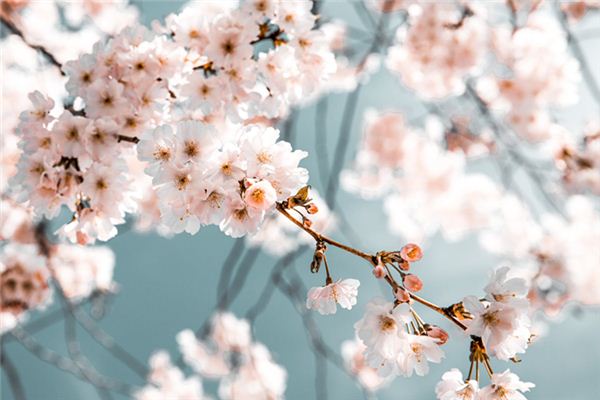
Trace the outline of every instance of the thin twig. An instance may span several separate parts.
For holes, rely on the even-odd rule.
[[[363,86],[359,80],[355,89],[348,95],[342,116],[342,122],[341,122],[329,179],[326,190],[325,200],[332,211],[335,207],[337,190],[339,183],[339,176],[344,164],[344,161],[349,143],[349,139],[353,122],[355,112],[357,107],[359,96]],[[385,30],[389,21],[389,13],[382,13],[377,24],[372,44],[359,63],[357,67],[356,73],[360,74],[365,65],[366,61],[370,55],[379,49],[380,45],[379,38]]]
[[[372,267],[376,266],[378,262],[377,257],[354,248],[338,242],[307,227],[300,221],[296,220],[292,215],[288,213],[284,206],[279,202],[276,207],[278,211],[282,214],[297,226],[312,236],[316,242],[324,242],[361,258],[370,263]],[[408,292],[410,297],[414,300],[429,308],[448,319],[463,330],[467,328],[463,323],[443,308],[432,303],[411,292]],[[394,279],[388,274],[385,279],[394,291],[398,286]]]
[[[287,254],[278,260],[276,264],[273,266],[272,271],[257,300],[248,310],[245,317],[252,325],[256,319],[266,308],[270,301],[275,290],[275,286],[287,268],[292,265],[293,261],[306,251],[310,247],[306,246],[301,246],[300,248]]]
[[[130,396],[129,395],[139,389],[136,386],[107,377],[103,375],[90,373],[90,376],[94,378],[91,382],[82,374],[79,368],[74,361],[69,358],[63,356],[56,352],[45,347],[38,342],[18,325],[10,332],[24,348],[39,359],[54,366],[60,370],[67,372],[97,387],[103,388]]]
[[[66,76],[65,72],[62,69],[62,63],[58,61],[56,57],[49,51],[43,46],[34,44],[28,41],[24,34],[13,22],[8,19],[4,17],[0,17],[0,21],[5,25],[10,32],[20,37],[26,45],[34,50],[39,51],[45,58],[49,62],[53,65],[57,67],[59,71],[62,76]]]
[[[600,108],[600,87],[585,56],[584,52],[577,38],[570,29],[568,19],[564,12],[560,8],[558,1],[556,4],[556,13],[566,36],[572,52],[574,56],[579,62],[582,74],[586,84],[586,86]]]
[[[220,272],[219,279],[217,287],[217,302],[222,295],[229,283],[230,276],[232,272],[244,249],[245,238],[238,238],[234,243],[220,268]]]
[[[242,260],[236,274],[227,290],[223,292],[218,302],[217,308],[220,310],[227,308],[235,299],[239,294],[241,288],[244,284],[251,269],[255,262],[257,257],[260,252],[260,247],[255,247],[250,249]]]
[[[6,354],[6,350],[3,345],[0,351],[0,363],[4,371],[10,387],[12,393],[15,400],[26,400],[25,390],[23,385],[18,371],[16,367],[12,362],[11,358]]]

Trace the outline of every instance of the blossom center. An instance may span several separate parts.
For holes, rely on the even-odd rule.
[[[488,326],[492,325],[496,325],[499,321],[499,319],[497,315],[498,314],[497,310],[492,312],[488,312],[482,315],[483,322]]]
[[[96,189],[100,190],[104,190],[108,188],[108,184],[106,182],[103,178],[101,178],[96,181]]]
[[[153,155],[155,159],[163,161],[168,161],[170,158],[171,154],[169,149],[161,146],[155,151]]]
[[[265,197],[264,190],[262,189],[255,189],[251,194],[252,200],[258,203],[262,203],[264,201]]]
[[[270,154],[264,151],[262,152],[261,152],[257,155],[257,159],[260,163],[264,164],[269,163],[272,161],[272,158]]]
[[[184,152],[188,157],[192,158],[196,157],[199,153],[199,148],[198,144],[194,141],[186,141],[184,144]]]
[[[234,51],[235,46],[231,39],[227,39],[222,45],[221,47],[225,54],[232,54]]]
[[[388,332],[394,330],[396,327],[396,323],[394,319],[389,316],[383,315],[379,317],[380,330],[384,332]]]
[[[191,180],[189,176],[186,174],[181,174],[176,177],[176,184],[179,191],[183,190],[187,187]]]

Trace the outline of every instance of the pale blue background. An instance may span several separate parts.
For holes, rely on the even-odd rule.
[[[181,329],[200,327],[214,306],[216,285],[221,264],[234,241],[213,228],[205,228],[196,236],[182,235],[170,240],[153,235],[141,235],[128,231],[108,243],[118,256],[115,277],[121,288],[108,316],[102,323],[103,327],[140,360],[145,360],[155,349],[168,349],[174,358],[178,357],[175,336]],[[534,400],[590,400],[600,398],[600,312],[596,310],[570,310],[556,329],[550,324],[550,333],[529,350],[520,365],[510,365],[499,362],[493,364],[497,371],[509,367],[537,386],[527,398]],[[458,243],[448,244],[436,237],[427,247],[424,260],[415,267],[426,284],[423,296],[440,304],[450,304],[466,293],[477,294],[483,289],[488,272],[500,261],[478,249],[473,236]],[[287,396],[290,400],[315,398],[315,362],[308,345],[301,321],[287,298],[276,292],[266,312],[259,317],[254,333],[256,339],[265,342],[289,374]],[[91,386],[36,359],[15,342],[7,345],[8,353],[20,371],[29,398],[51,400],[93,399],[99,397]],[[342,341],[353,337],[353,325],[361,316],[366,301],[381,292],[365,265],[358,260],[333,250],[329,252],[334,274],[340,277],[353,277],[361,280],[359,303],[352,311],[342,311],[326,318],[315,314],[315,318],[330,345],[337,349]],[[441,365],[433,365],[428,377],[399,378],[377,395],[381,399],[434,399],[433,387],[443,372],[453,367],[468,369],[468,341],[436,316],[424,312],[425,316],[448,327],[453,338],[445,347],[446,359]],[[422,115],[422,108],[393,77],[383,70],[374,77],[361,97],[353,126],[349,157],[353,154],[360,131],[362,110],[368,107],[401,109],[410,116]],[[369,233],[363,236],[361,246],[368,251],[399,248],[404,241],[389,234],[380,202],[365,202],[340,191],[339,199],[356,230]],[[275,259],[261,254],[232,310],[242,316],[254,302],[268,277]],[[82,331],[82,348],[102,373],[141,385],[141,380],[102,349]],[[318,190],[324,187],[318,180],[314,150],[314,105],[301,112],[297,124],[297,147],[308,150],[311,154],[304,164],[312,173],[312,183]],[[344,374],[329,365],[327,378],[329,398],[347,400],[364,398],[362,393]],[[66,354],[62,321],[35,335],[46,346]],[[345,96],[334,95],[330,102],[328,143],[335,143]],[[146,2],[139,2],[146,22],[177,9],[176,2]],[[360,22],[347,2],[327,2],[322,14],[340,16],[360,27]],[[307,286],[321,285],[321,278],[309,273],[310,256],[306,255],[293,266],[302,276]],[[567,117],[577,121],[592,109],[589,96],[585,95],[577,113]],[[2,399],[13,398],[2,375]],[[493,173],[497,170],[484,162],[472,167]],[[586,50],[598,49],[598,40],[585,42]]]

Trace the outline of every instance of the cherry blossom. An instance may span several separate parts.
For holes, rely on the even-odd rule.
[[[504,399],[509,400],[522,400],[526,399],[522,392],[527,392],[536,385],[528,382],[522,382],[516,374],[510,372],[510,370],[507,370],[501,373],[496,373],[491,376],[491,384],[480,389],[480,397],[485,399],[496,400]]]
[[[250,326],[246,320],[239,319],[229,313],[220,313],[213,317],[210,333],[204,340],[198,339],[191,330],[184,330],[177,335],[177,340],[185,361],[199,375],[208,379],[219,379],[219,397],[225,399],[263,399],[267,398],[282,399],[286,386],[287,373],[284,368],[275,363],[270,352],[263,344],[253,341],[250,334]]]
[[[330,283],[323,287],[314,287],[310,289],[307,295],[306,307],[309,309],[314,309],[323,315],[336,314],[338,303],[342,308],[350,310],[356,304],[357,300],[358,289],[360,282],[355,279],[345,279]]]
[[[408,334],[402,330],[400,337],[403,342],[404,348],[398,357],[399,370],[403,376],[411,377],[414,371],[417,375],[422,376],[426,375],[429,371],[429,367],[428,362],[440,363],[445,353],[440,349],[438,341],[431,337],[427,336]]]
[[[461,372],[458,369],[454,368],[442,375],[442,379],[436,386],[436,395],[438,400],[475,400],[479,398],[479,386],[477,380],[464,380]]]
[[[438,142],[442,128],[437,120],[431,119],[427,121],[425,132],[407,126],[401,114],[387,111],[380,113],[369,112],[365,114],[364,144],[361,148],[353,168],[344,172],[342,183],[346,189],[367,198],[385,196],[384,208],[388,215],[391,231],[411,241],[420,242],[440,229],[448,240],[459,240],[469,231],[486,227],[491,224],[499,206],[502,192],[498,186],[485,175],[465,172],[466,159],[464,154],[444,150]]]
[[[548,140],[554,124],[551,120],[545,108],[549,106],[562,106],[573,104],[577,99],[577,85],[580,79],[580,75],[578,62],[568,54],[566,41],[563,33],[557,25],[555,21],[538,12],[528,17],[527,24],[512,34],[509,27],[501,27],[496,29],[493,36],[493,46],[498,60],[510,68],[512,77],[505,79],[487,76],[478,83],[482,97],[498,110],[505,110],[507,119],[518,134],[531,141]]]
[[[510,268],[502,267],[494,271],[489,284],[484,288],[487,294],[484,302],[473,296],[465,297],[463,304],[471,315],[471,319],[465,321],[467,325],[466,333],[481,337],[488,351],[500,359],[506,360],[515,357],[516,353],[524,353],[529,345],[531,321],[529,315],[529,303],[527,299],[529,288],[527,281],[520,277],[509,277]]]
[[[57,247],[54,254],[51,259],[51,266],[54,276],[59,283],[65,295],[70,298],[83,298],[89,296],[94,291],[99,291],[106,292],[114,289],[113,277],[113,272],[115,261],[114,253],[107,247],[86,247],[64,244]]]
[[[598,97],[590,60],[584,58],[573,24],[598,5],[592,0],[557,6],[515,1],[491,5],[465,1],[443,4],[412,0],[368,1],[358,25],[327,17],[319,2],[256,0],[191,4],[146,28],[137,21],[138,11],[126,1],[13,1],[3,3],[0,16],[9,33],[2,38],[5,101],[0,169],[0,274],[0,334],[10,335],[40,358],[101,388],[111,380],[74,359],[78,341],[66,330],[70,358],[48,356],[19,332],[29,310],[41,310],[51,301],[53,285],[65,306],[65,318],[79,319],[74,307],[118,288],[112,277],[116,259],[110,248],[90,245],[114,238],[124,226],[171,236],[185,232],[192,235],[213,224],[224,234],[275,257],[285,256],[276,266],[314,248],[310,271],[326,284],[309,289],[305,308],[327,315],[358,305],[358,279],[333,280],[339,273],[330,252],[339,250],[357,258],[371,271],[385,298],[370,298],[361,319],[354,324],[355,340],[342,343],[343,366],[369,396],[398,376],[424,375],[445,357],[442,347],[454,336],[470,341],[468,377],[454,367],[444,374],[434,390],[439,400],[521,400],[533,386],[509,371],[494,374],[491,357],[515,363],[543,331],[542,312],[553,317],[568,303],[600,305],[598,254],[600,215],[592,195],[600,193],[600,136],[595,121],[582,129],[563,115],[579,98],[582,79],[594,101]],[[245,320],[229,311],[237,290],[225,305],[219,302],[202,328],[180,330],[175,339],[187,371],[164,350],[151,355],[146,383],[128,393],[139,400],[171,398],[206,399],[203,380],[216,381],[210,387],[223,399],[284,399],[288,374],[276,355],[253,336],[256,312],[276,289],[297,305],[305,290],[303,282],[275,270]],[[423,259],[422,247],[433,236],[452,243],[470,237],[475,233],[482,248],[502,258],[480,296],[457,294],[452,303],[437,304],[424,287],[425,274],[416,275],[413,263]],[[341,115],[343,122],[331,169],[327,159],[319,160],[320,183],[328,189],[324,200],[309,188],[309,173],[301,164],[309,154],[294,147],[306,131],[294,126],[303,107],[332,92],[350,92]],[[338,218],[343,231],[357,221],[342,209],[354,200],[336,195],[338,179],[341,187],[366,199],[381,199],[389,230],[405,240],[393,250],[367,250],[348,233],[348,245],[334,236]],[[363,133],[353,161],[346,166],[354,116],[361,106],[360,92],[383,62],[387,69],[374,83],[389,74],[400,83],[398,94],[411,94],[410,107],[365,111]],[[297,307],[318,361],[342,359],[324,344],[310,313]],[[103,346],[120,357],[127,349],[115,347],[109,337],[92,322],[80,324]],[[331,123],[324,98],[315,113],[317,146]],[[457,329],[461,336],[419,316],[421,307]],[[47,232],[46,218],[64,223],[54,232]],[[479,370],[490,376],[490,385],[483,386]],[[556,19],[545,12],[555,6]]]
[[[238,319],[232,313],[222,313],[215,315],[212,321],[212,335],[213,339],[219,348],[226,351],[240,351],[245,349],[251,344],[250,327],[247,321]]]
[[[356,336],[366,345],[365,358],[368,365],[377,369],[381,376],[388,376],[397,370],[397,359],[403,349],[403,339],[400,334],[404,331],[404,324],[410,322],[410,308],[407,303],[396,306],[392,303],[388,303],[381,299],[374,299],[366,307],[366,312],[362,319],[355,324]]]
[[[484,59],[488,33],[485,22],[485,10],[468,5],[461,14],[460,8],[450,4],[423,3],[409,7],[409,29],[401,27],[397,32],[397,45],[390,47],[386,63],[387,68],[399,75],[403,83],[426,99],[433,99],[460,94],[465,90],[464,77],[477,71]]]
[[[364,351],[366,350],[366,346],[357,337],[353,340],[349,340],[342,342],[341,348],[341,352],[345,362],[346,368],[355,376],[362,387],[371,392],[376,391],[388,383],[390,379],[385,379],[380,376],[375,368],[368,366],[364,357]]]
[[[161,351],[156,353],[151,357],[149,362],[151,369],[149,375],[150,384],[135,393],[136,400],[155,400],[169,398],[177,398],[195,400],[200,400],[209,399],[204,395],[201,381],[197,376],[186,378],[181,370],[172,364],[168,353]]]

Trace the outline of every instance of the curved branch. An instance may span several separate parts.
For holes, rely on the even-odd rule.
[[[66,76],[65,72],[62,69],[63,66],[61,62],[59,62],[55,56],[43,46],[34,44],[28,41],[23,32],[12,22],[8,18],[4,17],[0,17],[0,20],[3,25],[5,25],[10,32],[20,37],[26,45],[32,49],[40,52],[49,63],[57,67],[59,71],[62,76]]]
[[[370,263],[372,267],[377,266],[377,259],[376,255],[372,255],[338,242],[311,229],[303,224],[292,216],[281,203],[277,203],[276,208],[283,215],[297,226],[312,236],[315,241],[329,244],[361,258],[362,258]],[[411,299],[427,307],[448,319],[463,330],[467,330],[467,326],[455,317],[444,308],[424,299],[417,295],[407,290]],[[388,274],[385,279],[392,289],[394,290],[399,286]]]

